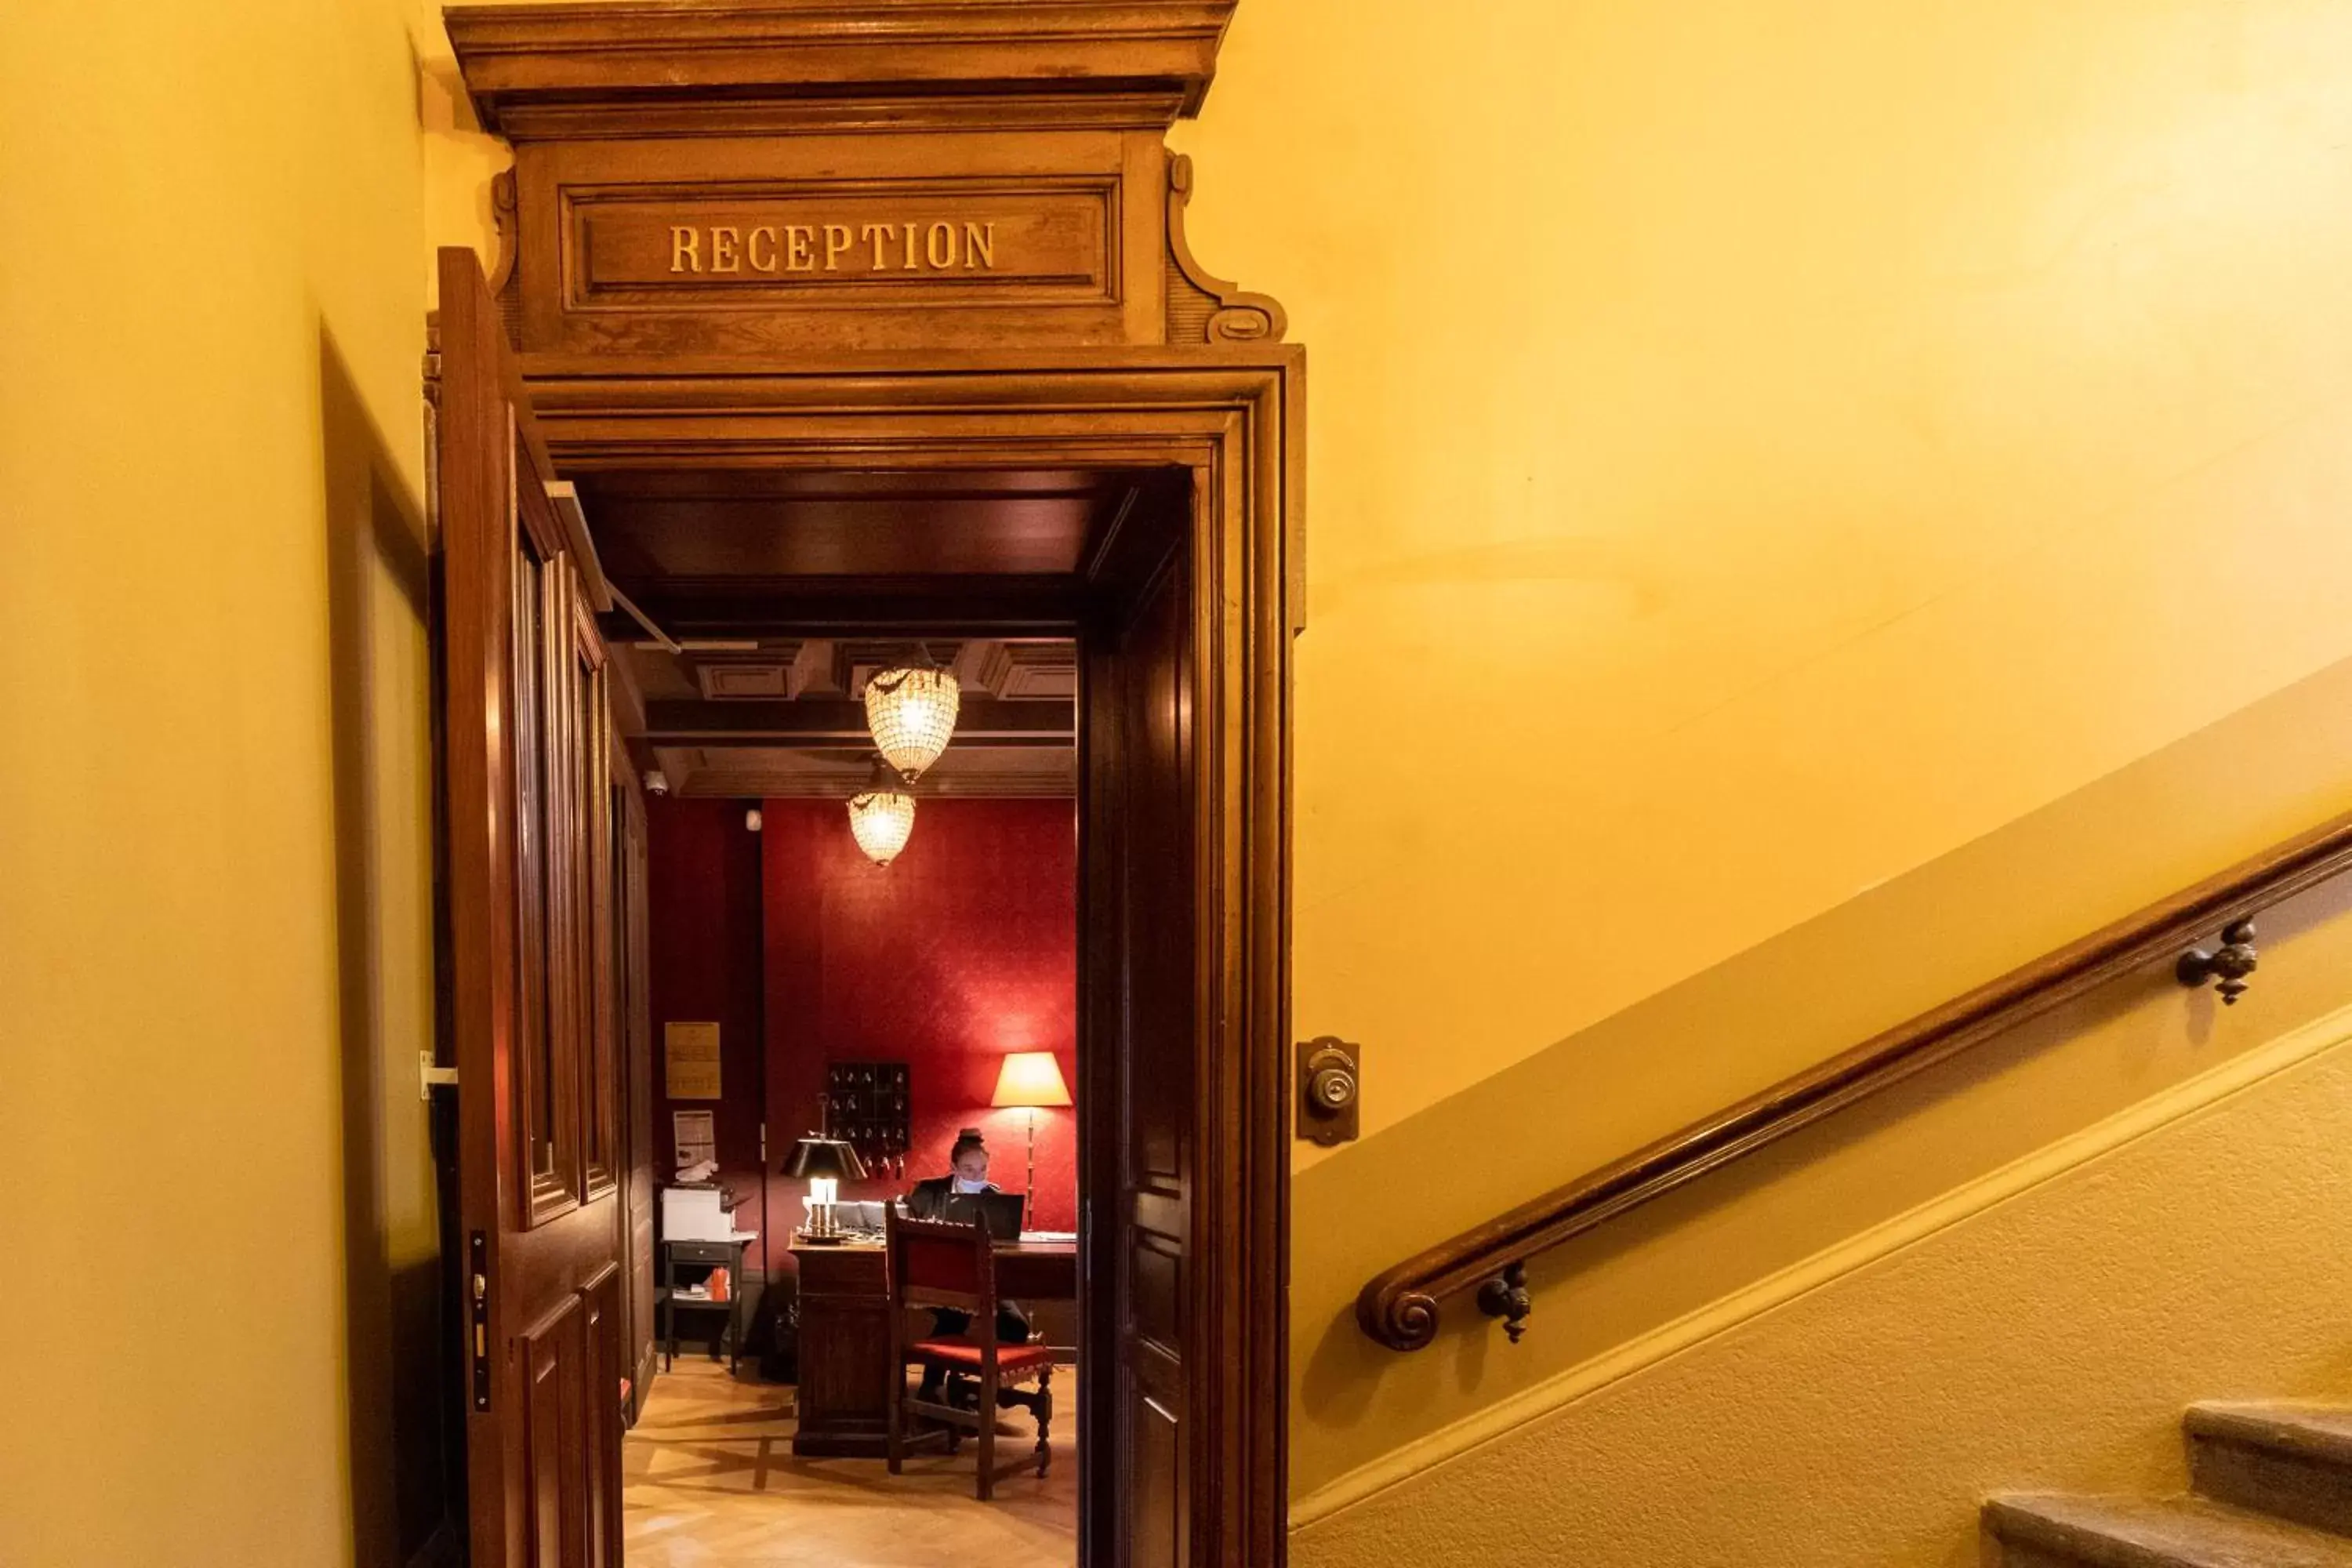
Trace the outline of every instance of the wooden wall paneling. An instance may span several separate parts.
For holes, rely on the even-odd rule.
[[[1160,342],[1166,327],[1165,154],[1156,132],[1077,131],[886,136],[855,135],[679,142],[604,140],[521,144],[515,167],[520,238],[516,283],[520,341],[531,351],[673,354],[965,347],[992,338],[1082,346]]]
[[[922,356],[865,356],[770,374],[722,361],[633,368],[593,358],[527,356],[524,363],[551,451],[573,472],[686,452],[831,469],[957,468],[985,453],[998,462],[1176,469],[1189,475],[1192,720],[1196,735],[1194,921],[1202,1025],[1190,1199],[1192,1270],[1178,1270],[1185,1315],[1181,1395],[1132,1407],[1154,1418],[1131,1429],[1183,1455],[1181,1477],[1155,1479],[1182,1499],[1185,1568],[1276,1564],[1283,1559],[1287,1126],[1286,729],[1298,494],[1296,425],[1303,371],[1298,351],[1276,342],[1200,350],[1122,351],[1110,364],[1095,356],[995,357],[946,371]],[[1100,552],[1085,600],[1139,588],[1140,574],[1114,542]],[[1097,1504],[1107,1489],[1088,1482],[1087,1562],[1118,1563]],[[1100,1192],[1106,1110],[1090,1101],[1087,1168]],[[1109,843],[1090,804],[1087,879],[1095,887]],[[1109,1263],[1099,1214],[1087,1222],[1095,1279]],[[1093,1402],[1115,1379],[1081,1380],[1091,1424],[1109,1419]],[[1100,985],[1092,954],[1081,958],[1089,988]],[[1091,724],[1100,694],[1084,697]],[[1089,650],[1088,681],[1103,679]]]
[[[517,142],[518,159],[495,208],[512,226],[511,258],[499,268],[522,347],[534,352],[807,353],[919,348],[961,353],[1010,341],[1038,348],[1166,343],[1179,288],[1192,309],[1204,278],[1170,237],[1171,173],[1163,138],[1172,121],[1199,109],[1234,0],[1049,0],[1026,8],[891,3],[858,15],[737,3],[656,11],[574,5],[451,10],[448,28],[479,116]],[[1245,304],[1213,299],[1203,343],[1279,335],[1279,308],[1255,295]]]
[[[1167,128],[1200,106],[1234,0],[1045,0],[1017,6],[887,0],[861,8],[716,0],[701,5],[561,4],[453,11],[449,30],[483,122],[517,142],[515,177],[495,204],[517,247],[503,306],[519,336],[548,456],[572,475],[656,470],[1178,470],[1192,480],[1182,553],[1160,577],[1126,578],[1116,542],[1096,542],[1101,573],[930,587],[844,581],[801,591],[802,632],[1102,632],[1106,598],[1166,584],[1154,662],[1125,663],[1114,643],[1087,668],[1121,702],[1139,755],[1184,771],[1138,787],[1171,829],[1148,844],[1090,833],[1087,895],[1190,931],[1191,944],[1139,941],[1084,961],[1090,1019],[1108,989],[1167,998],[1190,1046],[1108,1081],[1150,1111],[1129,1146],[1126,1210],[1087,1219],[1092,1310],[1118,1310],[1143,1370],[1087,1382],[1089,1399],[1126,1395],[1124,1513],[1103,1485],[1087,1485],[1087,1559],[1260,1568],[1284,1558],[1288,637],[1298,628],[1301,354],[1284,344],[1280,306],[1213,278],[1192,257],[1181,226],[1192,172],[1164,150]],[[780,614],[766,584],[689,584],[654,611],[676,635],[722,636]],[[1106,1161],[1104,1123],[1090,1131],[1089,1170]],[[1142,1037],[1106,1034],[1110,1055]]]

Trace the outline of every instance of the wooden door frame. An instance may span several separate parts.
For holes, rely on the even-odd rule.
[[[1049,352],[1004,356],[866,354],[787,368],[739,360],[523,355],[524,380],[551,458],[566,476],[617,468],[753,465],[846,469],[998,467],[1182,468],[1193,475],[1194,705],[1200,1046],[1186,1421],[1196,1496],[1212,1500],[1210,1517],[1192,1516],[1194,1563],[1264,1568],[1285,1561],[1286,1520],[1290,647],[1302,618],[1303,353],[1296,345],[1261,344]]]

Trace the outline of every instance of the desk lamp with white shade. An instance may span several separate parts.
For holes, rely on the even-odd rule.
[[[1038,1109],[1066,1108],[1074,1103],[1054,1052],[1048,1051],[1011,1052],[1003,1058],[992,1104],[996,1109],[1025,1109],[1028,1112],[1028,1161],[1024,1204],[1034,1217],[1034,1141]]]

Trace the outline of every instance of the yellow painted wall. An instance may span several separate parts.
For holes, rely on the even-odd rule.
[[[8,1415],[0,1431],[0,1559],[12,1568],[166,1563],[240,1568],[395,1563],[436,1507],[431,1386],[394,1379],[390,1356],[432,1310],[433,1197],[415,1053],[431,1041],[429,763],[419,384],[423,334],[421,172],[411,5],[404,0],[252,0],[194,5],[125,0],[14,0],[0,12],[0,1225]]]
[[[2352,1345],[2340,1306],[2352,1282],[2352,1249],[2341,1245],[2341,1196],[2352,1170],[2343,1130],[2352,1119],[2352,1045],[2292,1059],[2309,1045],[2352,1036],[2352,1015],[2337,1013],[2293,1046],[2284,1070],[2065,1170],[2024,1172],[2008,1197],[1948,1222],[1933,1210],[1907,1217],[1906,1245],[1583,1393],[1580,1400],[1297,1531],[1290,1553],[1295,1568],[1392,1568],[1516,1562],[1600,1568],[1979,1568],[1978,1505],[1997,1490],[2168,1493],[2186,1489],[2180,1412],[2196,1399],[2344,1393],[2352,1383]]]
[[[2181,991],[2158,964],[1536,1263],[1536,1328],[1511,1348],[1464,1301],[1454,1302],[1435,1344],[1403,1356],[1365,1339],[1353,1321],[1353,1296],[1365,1279],[1414,1250],[1472,1226],[1623,1149],[1613,1138],[1659,1135],[2097,925],[2110,913],[2162,897],[2233,858],[2232,838],[2274,842],[2345,808],[2352,746],[2352,660],[2334,667],[1539,1052],[1297,1174],[1293,1195],[1295,1249],[1317,1263],[1293,1275],[1293,1476],[1298,1518],[1309,1521],[1387,1480],[1400,1459],[1444,1452],[1509,1411],[1535,1409],[1678,1348],[1693,1317],[1759,1310],[1772,1281],[1944,1194],[2252,1051],[2352,999],[2352,889],[2326,889],[2263,913],[2259,984],[2233,1008]],[[2167,1209],[2144,1208],[2135,1245],[2194,1271],[2200,1237],[2173,1234]],[[2333,1246],[2334,1232],[2305,1211],[2294,1219],[2312,1247]],[[2176,1173],[2185,1191],[2208,1180],[2190,1168]]]
[[[1178,138],[1201,162],[1192,237],[1210,266],[1282,297],[1311,353],[1309,634],[1299,648],[1297,1025],[1368,1045],[1367,1142],[1299,1164],[1294,1477],[1303,1496],[1460,1422],[1984,1168],[1983,1130],[2030,1100],[2018,1144],[2062,1136],[2255,1038],[2174,1012],[2052,1039],[2051,1065],[1951,1085],[1918,1122],[1862,1128],[1808,1184],[1758,1178],[1544,1290],[1529,1372],[1464,1340],[1399,1371],[1328,1331],[1366,1262],[1490,1191],[1524,1194],[2352,798],[2330,721],[2352,646],[2352,450],[2342,414],[2352,387],[2352,16],[2325,0],[1990,0],[1974,5],[1714,0],[1671,7],[1510,0],[1438,12],[1403,0],[1244,0],[1205,120]],[[421,1121],[405,1077],[429,1020],[416,363],[430,241],[478,233],[490,147],[446,125],[441,42],[404,0],[173,7],[128,0],[16,0],[0,20],[0,1252],[39,1260],[102,1223],[142,1288],[76,1303],[68,1337],[118,1354],[27,1357],[1,1457],[0,1560],[305,1564],[373,1555],[405,1532],[387,1362],[431,1247]],[[1794,1340],[1694,1391],[1631,1380],[1640,1421],[1559,1430],[1636,1434],[1749,1380],[1840,1366]],[[1455,1121],[1507,1095],[1546,1136],[1455,1144],[1450,1169],[1422,1157]],[[59,1336],[21,1290],[0,1324],[20,1347]],[[2310,973],[2280,987],[2273,1026],[2321,1006]],[[2118,1383],[2159,1423],[2182,1378]],[[1872,1321],[1829,1290],[1819,1333]],[[1877,940],[1870,963],[1834,966],[1841,931]]]
[[[2331,4],[2119,0],[1963,5],[1715,0],[1668,8],[1518,0],[1435,13],[1398,0],[1244,0],[1203,119],[1177,137],[1199,165],[1191,237],[1211,268],[1281,296],[1310,355],[1308,632],[1298,648],[1296,1027],[1366,1045],[1365,1142],[1295,1161],[1293,1489],[1309,1512],[1404,1443],[1440,1433],[2267,1034],[2238,1016],[2209,1028],[2183,1011],[2075,1037],[1822,1140],[1537,1276],[1540,1328],[1515,1360],[1489,1335],[1453,1337],[1416,1359],[1372,1350],[1345,1321],[1349,1297],[1374,1269],[2352,803],[2352,299],[2338,285],[2352,257],[2352,15]]]
[[[2349,653],[2352,296],[2337,285],[2352,255],[2352,14],[2323,0],[1927,4],[1842,0],[1705,0],[1670,7],[1516,0],[1433,12],[1410,0],[1243,0],[1202,120],[1178,135],[1200,165],[1190,232],[1209,266],[1282,297],[1310,354],[1309,633],[1298,649],[1297,1025],[1362,1038],[1379,1056],[1364,1111],[1372,1131]]]

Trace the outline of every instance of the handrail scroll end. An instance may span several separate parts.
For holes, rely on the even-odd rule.
[[[1382,1277],[1369,1283],[1360,1294],[1357,1302],[1358,1324],[1369,1337],[1394,1351],[1408,1352],[1424,1348],[1435,1340],[1438,1325],[1438,1302],[1430,1293]]]

